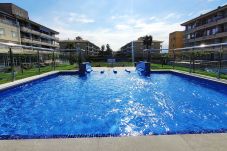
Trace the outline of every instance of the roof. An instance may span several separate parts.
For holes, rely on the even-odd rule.
[[[59,34],[60,33],[56,31],[45,26],[33,21],[29,19],[25,19],[21,17],[17,16],[14,16],[18,19],[23,20],[29,22],[38,26],[44,27],[45,28],[55,33],[55,34]]]
[[[90,41],[86,40],[79,40],[73,39],[75,40],[61,40],[58,42],[82,42],[80,43],[84,42],[88,42],[92,43]]]
[[[181,24],[182,26],[186,26],[188,24],[193,22],[197,20],[208,16],[214,13],[218,12],[222,10],[227,9],[227,4],[223,6],[220,6],[214,10],[211,11],[207,13],[201,15],[195,18]]]
[[[81,39],[79,40],[73,39],[75,40],[60,40],[59,43],[62,43],[60,42],[65,43],[71,43],[69,42],[76,43],[89,43],[99,48],[98,46],[91,42],[90,41]]]
[[[184,33],[184,31],[175,31],[171,33],[170,34],[180,33]]]
[[[155,40],[151,41],[154,43],[163,43],[163,41]],[[134,40],[136,41],[132,41],[135,42],[143,42],[143,40]]]

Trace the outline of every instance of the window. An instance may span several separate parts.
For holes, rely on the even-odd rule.
[[[4,28],[0,28],[0,36],[3,35],[5,35],[5,29]]]
[[[13,38],[17,38],[17,32],[13,31],[11,31],[12,36]]]
[[[187,39],[190,39],[190,34],[188,34],[187,37]]]

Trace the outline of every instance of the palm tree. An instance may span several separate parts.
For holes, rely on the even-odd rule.
[[[146,35],[143,39],[143,45],[145,46],[145,50],[146,49],[148,50],[148,61],[150,62],[150,57],[151,53],[150,55],[150,50],[149,51],[148,49],[152,48],[151,47],[153,42],[153,38],[150,34],[150,36]]]
[[[106,46],[106,52],[108,56],[112,57],[112,53],[113,51],[108,43]]]
[[[101,48],[100,55],[103,56],[104,54],[105,49],[105,45],[102,45]]]

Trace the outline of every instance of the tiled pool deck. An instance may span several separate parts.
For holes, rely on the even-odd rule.
[[[177,135],[168,135],[152,136],[118,137],[92,138],[53,139],[36,139],[4,140],[0,140],[0,151],[64,151],[62,150],[69,151],[227,151],[227,133],[215,133],[213,134],[199,134]],[[54,71],[48,73],[28,78],[5,84],[0,85],[0,90],[15,86],[16,85],[31,81],[43,77],[57,73],[58,71]],[[205,76],[180,72],[181,73],[187,74],[208,79],[215,81],[221,82],[227,84],[227,80],[219,80]],[[100,71],[103,70],[112,70],[112,68],[94,68],[92,69]],[[134,68],[125,67],[123,68],[114,68],[118,70],[123,70],[126,68],[129,70],[134,70]],[[173,72],[179,72],[178,70]],[[168,69],[164,71],[169,71]]]
[[[124,137],[95,138],[86,138],[64,139],[42,139],[34,140],[36,139],[26,140],[0,140],[0,150],[3,151],[64,151],[124,151],[227,151],[227,134],[200,134],[192,135],[172,135],[150,136]]]

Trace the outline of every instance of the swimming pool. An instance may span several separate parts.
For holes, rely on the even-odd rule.
[[[74,73],[60,73],[28,83],[0,92],[0,139],[30,138],[76,137],[111,136],[126,136],[149,135],[176,134],[222,132],[227,132],[227,87],[226,85],[173,72],[152,72],[150,76],[141,76],[134,72],[129,73],[121,70],[115,74],[110,70],[102,73],[95,71],[85,76],[80,76]]]

